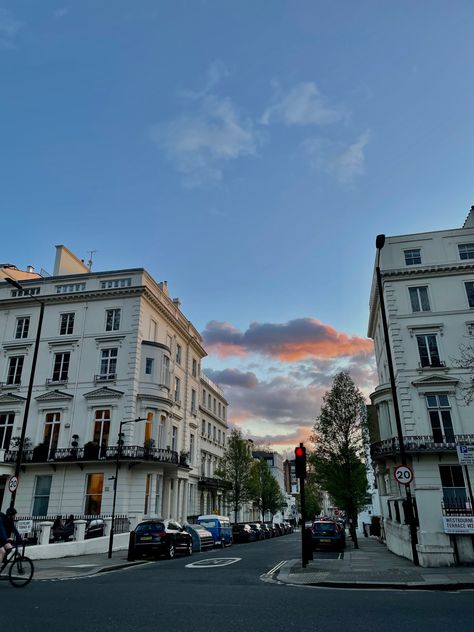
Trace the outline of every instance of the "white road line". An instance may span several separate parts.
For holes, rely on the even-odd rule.
[[[276,566],[266,573],[266,575],[271,575],[277,572],[283,565],[287,563],[287,562],[288,561],[284,560],[280,562],[276,565]]]

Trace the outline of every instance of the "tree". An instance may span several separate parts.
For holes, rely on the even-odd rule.
[[[253,460],[249,444],[242,436],[241,432],[237,429],[233,429],[228,440],[227,446],[223,456],[220,460],[215,473],[216,477],[220,478],[225,484],[227,500],[231,503],[234,513],[234,521],[237,522],[237,514],[242,504],[251,498],[251,480]]]
[[[340,372],[334,379],[332,387],[324,396],[320,414],[313,428],[311,439],[316,449],[309,457],[321,488],[327,491],[337,506],[345,511],[350,520],[350,529],[355,548],[358,548],[356,529],[357,513],[366,504],[367,484],[366,468],[363,459],[364,452],[363,439],[366,424],[365,403],[362,395],[346,372]]]
[[[305,515],[307,519],[313,518],[321,513],[321,507],[320,496],[321,492],[315,472],[308,472],[305,482]]]
[[[251,484],[250,484],[252,499],[258,507],[262,516],[262,521],[265,521],[265,514],[268,512],[273,515],[284,507],[286,502],[276,479],[273,475],[267,462],[263,457],[255,460],[252,466]]]

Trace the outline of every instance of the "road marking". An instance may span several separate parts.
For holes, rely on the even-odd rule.
[[[283,565],[287,563],[287,562],[288,561],[284,560],[280,562],[276,565],[276,566],[266,573],[266,575],[272,575],[278,571]]]
[[[227,566],[231,564],[235,563],[241,560],[241,558],[235,558],[210,558],[191,563],[184,566],[187,568],[211,568]]]
[[[68,565],[67,568],[89,568],[94,567],[99,565],[95,564],[77,564],[75,565]]]

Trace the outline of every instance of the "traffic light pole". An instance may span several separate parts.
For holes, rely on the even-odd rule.
[[[305,540],[306,536],[305,525],[306,520],[305,511],[305,480],[302,476],[299,480],[300,484],[300,490],[301,512],[301,534],[302,556],[302,568],[306,568],[307,562],[306,545]]]

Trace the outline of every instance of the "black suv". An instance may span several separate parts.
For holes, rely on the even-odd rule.
[[[236,523],[232,525],[232,535],[234,543],[244,543],[252,541],[256,539],[255,532],[251,528],[250,524],[246,523]]]
[[[190,556],[193,551],[192,536],[174,520],[164,519],[156,519],[146,520],[138,524],[134,531],[130,534],[131,540],[129,551],[129,561],[144,555],[150,555],[156,558],[163,555],[173,559],[178,551]]]

